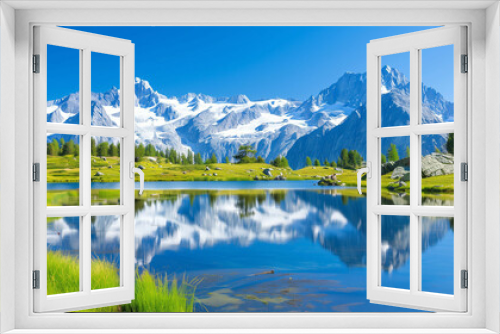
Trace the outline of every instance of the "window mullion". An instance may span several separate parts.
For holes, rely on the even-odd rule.
[[[411,130],[410,137],[410,206],[411,210],[410,217],[410,290],[412,294],[418,292],[420,277],[419,273],[420,261],[420,257],[418,243],[418,227],[419,217],[412,212],[418,207],[418,183],[419,178],[418,167],[418,146],[419,136],[414,132],[418,125],[419,121],[420,71],[420,63],[419,50],[413,47],[410,51],[410,126]]]

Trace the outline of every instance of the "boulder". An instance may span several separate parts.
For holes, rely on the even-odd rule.
[[[216,170],[222,170],[222,168],[218,167],[216,168],[214,169]]]
[[[94,176],[103,176],[105,175],[101,172],[96,172]]]
[[[217,173],[213,173],[213,176],[217,176],[218,174]]]
[[[146,169],[145,168],[143,165],[139,165],[138,168],[142,170]]]
[[[285,181],[286,179],[287,178],[282,175],[279,175],[275,177],[274,180],[281,181]]]
[[[113,167],[110,165],[109,164],[107,168],[110,169]]]
[[[272,177],[273,176],[271,170],[273,169],[268,168],[266,169],[264,169],[263,172],[266,176]]]
[[[158,160],[154,157],[149,157],[148,159],[152,162],[156,162]]]
[[[255,181],[259,181],[260,180],[258,176],[255,176],[254,179]]]
[[[106,157],[102,157],[100,158],[104,161],[107,161],[107,158]]]
[[[454,159],[453,155],[448,154],[444,153],[433,153],[422,158],[421,166],[422,170],[422,177],[426,177],[454,174]]]
[[[406,168],[399,166],[393,170],[391,177],[391,179],[399,179],[403,177],[407,174],[409,175],[410,172],[404,169]]]
[[[207,165],[205,169],[207,171],[209,171],[210,169]]]
[[[381,165],[381,174],[384,175],[391,172],[398,167],[409,167],[410,163],[410,159],[408,158],[404,158],[397,161],[390,161],[385,163]]]

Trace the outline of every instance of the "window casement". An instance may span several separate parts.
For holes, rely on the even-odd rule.
[[[367,47],[367,161],[371,170],[368,176],[367,195],[367,297],[372,302],[418,309],[463,312],[467,310],[467,291],[462,280],[467,273],[467,183],[461,176],[462,164],[467,163],[466,111],[467,107],[467,76],[463,61],[467,54],[466,45],[466,27],[455,26],[439,28],[371,41]],[[423,242],[422,238],[425,219],[452,218],[454,222],[453,277],[453,286],[451,295],[426,291],[422,283],[423,272],[422,264]],[[454,202],[451,206],[434,206],[424,201],[422,194],[422,179],[423,141],[426,136],[453,134],[454,134]],[[452,59],[436,60],[453,62],[454,115],[447,120],[435,123],[426,123],[424,115],[424,91],[422,54],[428,50],[445,46],[453,46]],[[409,54],[410,72],[409,86],[410,98],[406,106],[409,110],[409,121],[407,125],[393,126],[382,114],[389,110],[383,110],[382,97],[386,90],[382,85],[382,71],[391,70],[382,66],[382,57],[404,53]],[[381,160],[383,142],[389,140],[400,140],[404,138],[409,144],[409,160],[410,202],[399,205],[387,205],[383,202]],[[383,243],[383,229],[401,229],[401,234],[409,238],[409,285],[404,288],[384,284],[382,277],[383,256],[389,246]],[[396,225],[405,225],[403,228]]]
[[[34,166],[36,175],[34,185],[34,287],[34,312],[72,311],[128,303],[134,298],[135,271],[134,266],[134,128],[134,45],[130,41],[60,28],[37,26],[34,30],[34,54],[33,58],[35,127],[34,128]],[[54,123],[46,121],[48,72],[47,61],[49,46],[54,46],[73,50],[79,54],[79,104],[73,124]],[[79,245],[75,246],[79,265],[78,282],[79,288],[64,293],[52,294],[48,289],[49,270],[55,271],[61,270],[48,265],[47,248],[47,219],[58,219],[71,217],[75,224],[73,231],[78,234]],[[63,203],[47,206],[47,139],[49,135],[69,136],[80,147],[79,156],[73,159],[79,164],[78,198],[75,203]],[[120,60],[120,119],[118,127],[93,126],[92,118],[97,111],[91,111],[91,79],[92,55],[96,53],[118,56]],[[91,199],[91,138],[113,137],[120,145],[120,200],[118,205],[99,206]],[[117,250],[120,282],[118,286],[96,289],[92,285],[92,245],[91,232],[93,221],[100,217],[111,217],[118,227],[119,249]]]

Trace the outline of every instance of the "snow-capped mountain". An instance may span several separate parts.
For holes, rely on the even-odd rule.
[[[365,156],[366,145],[363,133],[365,132],[366,74],[345,73],[337,82],[303,102],[278,98],[253,101],[244,95],[228,97],[214,97],[202,94],[189,93],[180,97],[168,97],[154,90],[146,80],[135,78],[135,99],[136,143],[153,144],[159,149],[172,148],[185,153],[189,149],[200,153],[204,159],[216,153],[218,160],[235,155],[239,146],[250,144],[256,148],[258,154],[269,161],[280,155],[287,156],[295,168],[301,166],[307,157],[336,159],[341,148],[356,149]],[[384,109],[383,122],[393,125],[403,125],[409,122],[409,82],[398,70],[385,66],[382,71],[382,104]],[[92,93],[91,100],[92,125],[115,126],[119,123],[119,90],[114,87],[106,93]],[[436,90],[424,86],[423,95],[424,99],[423,122],[431,123],[453,118],[453,104],[444,100]],[[60,99],[48,102],[47,122],[79,123],[79,93],[74,93]]]

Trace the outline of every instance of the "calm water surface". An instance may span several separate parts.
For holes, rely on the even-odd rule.
[[[147,189],[184,189],[158,193],[150,198],[136,201],[135,231],[136,241],[136,265],[139,271],[145,269],[162,276],[175,277],[202,278],[195,294],[200,301],[195,310],[201,312],[400,312],[413,310],[371,304],[366,298],[366,198],[357,196],[353,189],[325,188],[312,185],[313,181],[242,182],[147,182]],[[453,222],[446,218],[424,218],[422,222],[422,260],[423,290],[432,292],[453,293]],[[409,224],[406,217],[382,217],[382,285],[409,289]],[[92,226],[92,250],[94,255],[119,264],[119,235],[120,223],[118,217],[96,217]],[[48,224],[48,248],[78,255],[78,219],[64,218]],[[394,194],[395,203],[406,199]],[[51,184],[52,189],[71,185]]]

